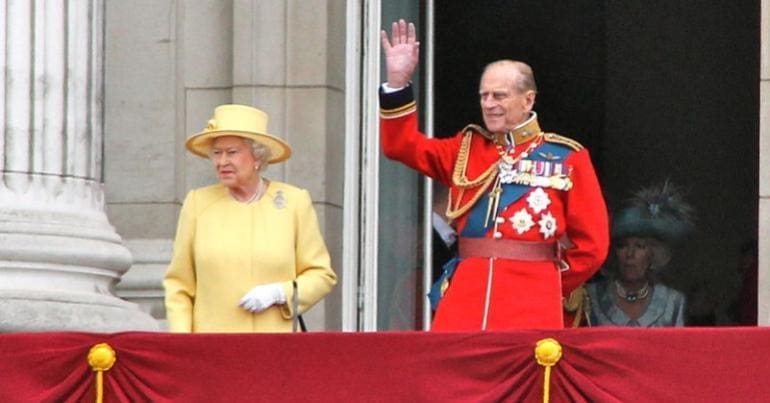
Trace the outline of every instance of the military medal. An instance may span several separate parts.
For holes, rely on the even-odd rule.
[[[521,209],[521,210],[517,212],[511,217],[509,219],[513,227],[517,232],[520,235],[526,232],[535,225],[531,215],[525,209]]]
[[[536,190],[532,191],[526,199],[530,208],[536,213],[540,213],[542,210],[546,209],[551,202],[550,198],[546,192],[542,188],[538,187]]]
[[[513,164],[509,164],[503,161],[498,163],[500,180],[505,184],[516,184],[535,187],[549,188],[566,191],[571,189],[573,184],[570,177],[570,172],[566,169],[562,163],[557,163],[549,161],[542,161],[522,159]]]
[[[509,145],[505,150],[500,144],[496,144],[500,158],[498,165],[498,179],[503,184],[515,184],[527,186],[549,188],[566,191],[571,189],[573,184],[570,178],[571,173],[561,161],[561,157],[550,152],[540,152],[536,154],[544,160],[533,160],[528,158],[543,141],[545,134],[541,132],[537,136],[524,151],[514,158],[510,153],[513,147]]]
[[[542,143],[543,133],[541,132],[531,142],[528,147],[517,156],[513,157],[510,153],[514,146],[510,145],[509,144],[505,150],[501,145],[496,144],[500,158],[498,165],[498,174],[501,182],[505,184],[515,183],[514,182],[517,172],[521,172],[520,164],[525,161],[528,156],[532,153],[534,149]],[[527,161],[530,163],[533,161]]]
[[[495,144],[497,148],[500,159],[498,163],[498,174],[489,196],[486,218],[485,219],[485,227],[487,227],[491,220],[495,223],[498,213],[499,202],[503,189],[501,184],[506,184],[515,183],[516,176],[517,172],[516,167],[520,160],[527,158],[534,149],[542,143],[543,136],[543,132],[538,133],[525,150],[515,157],[511,155],[511,150],[514,150],[513,133],[507,132],[506,137],[508,143],[505,148],[499,143]]]
[[[503,183],[508,184],[513,183],[517,172],[513,165],[503,161],[498,162],[499,180]]]
[[[557,227],[557,223],[555,217],[549,212],[547,212],[542,215],[540,220],[538,222],[540,228],[539,231],[543,236],[545,240],[555,235]]]

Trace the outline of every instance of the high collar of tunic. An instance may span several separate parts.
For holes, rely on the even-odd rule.
[[[538,122],[537,116],[536,112],[532,112],[529,118],[511,130],[505,133],[494,133],[492,138],[496,144],[504,146],[509,145],[515,146],[529,142],[542,132]],[[512,140],[513,144],[510,144]]]

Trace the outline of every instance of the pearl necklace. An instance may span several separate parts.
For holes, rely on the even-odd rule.
[[[616,279],[615,284],[615,289],[618,296],[624,299],[629,302],[634,303],[645,299],[649,295],[650,287],[649,281],[642,288],[635,292],[628,292]]]
[[[255,201],[260,199],[266,189],[266,180],[262,179],[260,179],[259,186],[258,184],[257,188],[252,196],[248,199],[244,201],[241,201],[236,198],[236,201],[238,201],[244,204],[249,204]]]

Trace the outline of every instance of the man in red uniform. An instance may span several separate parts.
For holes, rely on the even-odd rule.
[[[410,82],[419,60],[419,48],[413,24],[401,20],[393,24],[390,39],[385,31],[381,33],[387,68],[387,81],[380,90],[382,148],[386,155],[450,187],[447,216],[456,221],[459,234],[459,260],[450,279],[444,283],[432,329],[464,331],[563,327],[562,298],[580,285],[597,270],[606,257],[609,241],[606,205],[587,150],[574,140],[541,130],[534,110],[536,88],[531,68],[524,63],[508,60],[493,62],[486,67],[479,86],[480,104],[486,129],[472,124],[449,139],[428,139],[418,130],[416,106]],[[563,236],[571,246],[568,250],[558,246]]]

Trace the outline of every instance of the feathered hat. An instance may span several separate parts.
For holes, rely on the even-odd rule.
[[[694,228],[694,208],[684,200],[681,190],[669,181],[667,180],[660,184],[643,188],[634,193],[632,198],[626,202],[626,206],[617,213],[612,226],[612,235],[613,239],[631,236],[650,236],[667,243],[677,243],[683,241],[691,232]]]
[[[625,206],[615,215],[612,225],[612,239],[616,240],[630,236],[651,237],[660,241],[660,248],[655,254],[656,266],[663,266],[671,259],[671,247],[685,240],[690,234],[694,228],[694,208],[684,200],[681,190],[669,181],[666,180],[660,184],[643,188],[634,193],[632,198],[626,201]]]

